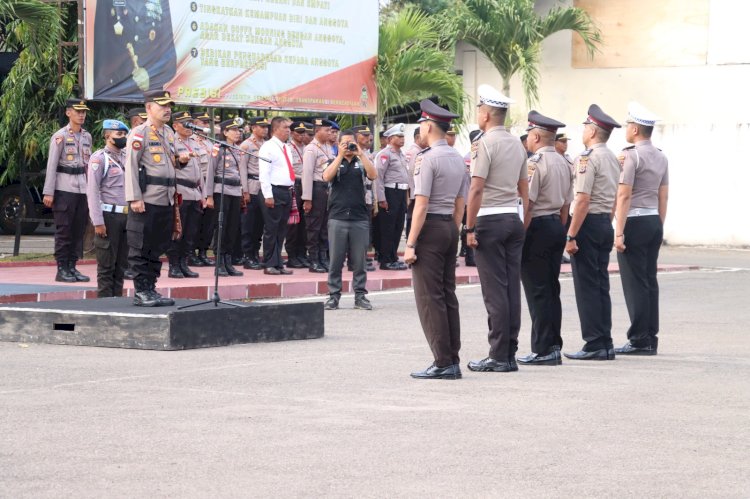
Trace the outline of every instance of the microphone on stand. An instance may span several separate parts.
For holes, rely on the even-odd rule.
[[[200,132],[206,134],[210,133],[211,129],[206,127],[207,128],[197,126],[197,125],[187,122],[189,123],[183,123],[183,127],[184,126],[189,129]]]

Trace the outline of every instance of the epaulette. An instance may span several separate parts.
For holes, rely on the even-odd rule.
[[[417,153],[417,157],[418,156],[422,155],[431,149],[431,147],[428,147],[424,149]]]
[[[528,161],[536,163],[539,162],[542,157],[542,153],[537,153],[528,158]]]
[[[587,149],[581,153],[580,154],[581,157],[584,157],[590,155],[592,151],[592,149]]]
[[[634,145],[633,145],[623,148],[623,151],[633,149],[637,146]]]

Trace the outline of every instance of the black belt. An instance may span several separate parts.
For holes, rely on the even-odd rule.
[[[453,219],[453,215],[451,214],[443,214],[431,213],[427,213],[426,216],[426,220],[433,220],[452,221]]]
[[[590,213],[586,216],[589,217],[597,217],[597,218],[601,217],[605,217],[610,218],[611,214],[609,213]]]
[[[275,189],[289,190],[293,189],[294,186],[274,185],[272,183],[272,188]]]
[[[372,190],[372,184],[367,184],[366,186],[365,184],[365,189],[368,190]]]
[[[259,176],[258,175],[248,174],[247,177],[248,179],[253,180],[259,180]]]
[[[198,183],[187,179],[177,178],[176,179],[176,183],[183,186],[193,189],[198,187]]]
[[[176,185],[175,178],[173,177],[167,177],[169,178],[146,175],[146,184],[157,185],[172,187]]]
[[[557,220],[561,219],[559,214],[551,214],[549,215],[548,215],[533,217],[532,220],[543,220],[552,219]]]
[[[240,179],[234,178],[224,178],[222,183],[222,177],[218,176],[214,176],[214,183],[220,184],[223,183],[224,185],[233,186],[241,186],[241,184]]]
[[[323,186],[327,188],[328,186],[328,182],[322,181],[314,181],[313,184],[315,186]]]
[[[85,174],[85,167],[74,167],[58,165],[56,171],[59,173],[63,173],[73,175],[80,175]]]
[[[300,177],[301,177],[301,175],[297,175],[297,178],[295,180],[295,185],[298,184],[300,184],[301,186],[302,181]]]

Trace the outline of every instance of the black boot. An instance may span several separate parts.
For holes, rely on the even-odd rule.
[[[68,263],[65,261],[57,261],[57,272],[55,280],[58,282],[65,282],[70,283],[77,282],[76,278],[70,271],[68,267]]]
[[[170,298],[164,297],[156,291],[155,286],[155,281],[150,283],[149,287],[149,291],[156,301],[156,306],[173,306],[176,302]]]
[[[74,277],[77,282],[89,282],[90,278],[80,273],[76,268],[76,260],[69,260],[68,270]]]
[[[134,306],[151,307],[158,306],[158,297],[151,291],[149,283],[147,280],[141,277],[135,277],[134,282],[135,292],[133,302]]]
[[[207,250],[200,250],[199,252],[199,256],[198,258],[203,262],[203,266],[213,266],[215,265],[215,261],[208,258],[207,254]]]
[[[218,265],[216,266],[215,275],[217,275],[221,277],[225,277],[229,276],[226,269],[222,255],[217,255],[216,258],[218,262]]]
[[[179,268],[184,276],[184,277],[189,278],[198,278],[199,274],[191,270],[188,266],[187,257],[182,257],[179,261]]]
[[[236,270],[233,266],[233,262],[232,255],[227,253],[223,255],[224,266],[226,271],[229,276],[243,276],[243,272]]]
[[[178,259],[170,256],[169,261],[169,265],[168,278],[183,278],[185,277],[180,267]]]
[[[198,256],[196,255],[194,251],[191,251],[188,256],[187,259],[187,263],[189,266],[202,267],[204,266],[202,259]]]
[[[258,251],[252,251],[248,256],[246,261],[243,266],[245,269],[256,270],[261,270],[262,266],[259,261]]]

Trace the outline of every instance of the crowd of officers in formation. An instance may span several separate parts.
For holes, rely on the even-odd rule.
[[[341,292],[341,273],[345,260],[354,274],[355,308],[369,310],[365,272],[376,268],[366,252],[373,247],[380,269],[398,271],[412,267],[417,311],[435,361],[427,369],[411,374],[418,379],[459,379],[460,309],[455,293],[456,254],[464,257],[466,266],[477,266],[488,316],[490,355],[467,365],[473,371],[513,372],[519,365],[560,365],[562,344],[559,272],[566,251],[570,256],[584,347],[565,357],[578,360],[613,360],[616,354],[656,355],[658,344],[658,290],[656,267],[667,203],[668,181],[666,156],[649,141],[657,117],[636,102],[629,105],[625,139],[632,144],[617,156],[605,146],[612,130],[622,126],[594,104],[589,108],[583,132],[584,151],[573,160],[566,154],[567,138],[557,131],[566,125],[535,111],[529,112],[527,134],[520,141],[503,126],[512,100],[488,85],[479,86],[478,130],[471,133],[471,152],[463,158],[453,147],[456,135],[451,123],[457,116],[427,100],[421,103],[422,114],[410,148],[404,151],[404,124],[393,125],[380,136],[387,144],[374,154],[372,134],[367,125],[341,131],[335,122],[322,118],[252,118],[244,138],[241,119],[224,120],[214,128],[223,144],[205,136],[215,125],[207,113],[172,112],[173,101],[168,91],[145,92],[145,107],[130,111],[130,127],[117,120],[103,121],[105,148],[92,152],[92,136],[82,128],[89,108],[83,100],[69,100],[65,111],[70,123],[51,137],[43,203],[55,212],[57,281],[89,281],[76,269],[88,217],[94,225],[99,297],[121,296],[126,271],[133,273],[135,306],[169,306],[175,303],[155,291],[163,253],[169,257],[169,278],[199,277],[190,267],[214,267],[220,276],[242,276],[236,265],[274,275],[292,274],[290,267],[328,275],[329,297],[325,309],[338,309]],[[613,245],[616,249],[631,324],[624,347],[613,348],[608,263]],[[522,283],[531,317],[531,354],[516,359],[521,318]],[[407,241],[403,262],[397,254],[405,224]],[[208,249],[213,247],[216,261],[209,259]]]

